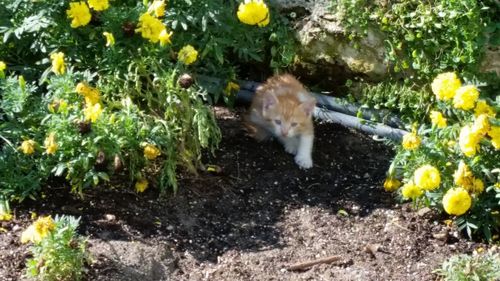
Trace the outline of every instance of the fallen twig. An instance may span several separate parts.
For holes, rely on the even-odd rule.
[[[389,223],[403,230],[410,232],[412,232],[411,230],[405,227],[394,221],[392,221]]]
[[[329,263],[340,260],[342,258],[339,256],[330,256],[328,257],[322,258],[310,261],[297,263],[290,266],[286,269],[289,271],[303,270],[308,268],[314,265],[324,263]]]

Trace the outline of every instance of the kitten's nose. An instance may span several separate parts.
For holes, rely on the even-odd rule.
[[[289,132],[289,131],[285,129],[281,129],[281,132],[282,136],[287,137]]]

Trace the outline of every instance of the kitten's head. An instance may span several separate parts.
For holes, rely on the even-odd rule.
[[[269,126],[273,131],[276,136],[289,137],[293,137],[302,133],[304,129],[311,125],[311,120],[316,102],[314,98],[307,94],[299,92],[276,96],[274,93],[269,92],[264,96],[263,103],[263,115],[269,123]]]

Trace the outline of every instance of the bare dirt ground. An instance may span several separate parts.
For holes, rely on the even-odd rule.
[[[89,236],[89,249],[93,258],[87,267],[86,280],[288,280],[438,280],[432,271],[454,253],[471,253],[475,248],[488,246],[463,239],[454,228],[443,224],[445,218],[429,210],[415,212],[409,204],[399,204],[392,194],[386,193],[381,187],[392,153],[387,147],[365,135],[331,124],[317,124],[313,168],[306,171],[298,170],[291,157],[276,143],[257,143],[247,137],[241,129],[238,114],[217,107],[217,114],[224,137],[216,156],[206,155],[205,163],[217,165],[223,170],[219,173],[202,173],[197,177],[182,175],[178,194],[158,198],[158,190],[151,188],[141,195],[124,189],[123,182],[87,191],[82,199],[69,194],[67,186],[56,185],[47,187],[45,199],[14,207],[15,217],[13,221],[0,223],[6,231],[0,233],[0,280],[20,280],[28,253],[26,245],[21,245],[19,241],[22,230],[30,223],[29,212],[34,211],[40,214],[66,214],[83,217],[79,233]],[[315,265],[302,271],[288,271],[291,264],[332,256],[340,257],[332,263]]]

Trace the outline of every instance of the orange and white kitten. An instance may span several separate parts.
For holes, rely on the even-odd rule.
[[[245,117],[245,122],[250,134],[256,139],[260,141],[273,137],[277,138],[284,146],[285,150],[289,153],[295,155],[295,161],[300,168],[307,169],[313,167],[312,154],[314,131],[312,117],[316,102],[315,98],[305,89],[303,85],[292,76],[287,74],[270,77],[263,85],[258,87],[252,101],[249,112]]]

